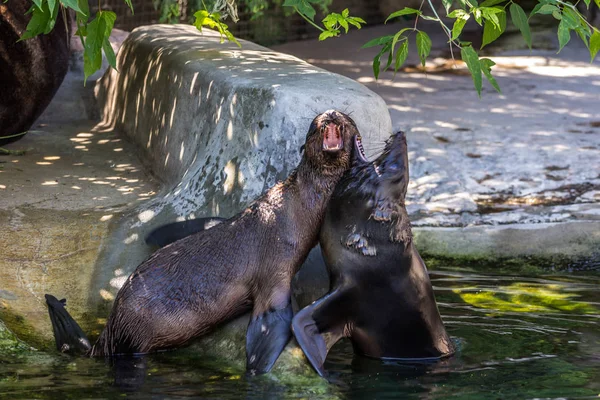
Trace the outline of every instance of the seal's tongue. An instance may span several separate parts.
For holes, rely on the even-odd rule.
[[[323,151],[334,152],[341,150],[343,146],[343,142],[339,127],[333,123],[329,123],[325,128],[323,135]]]

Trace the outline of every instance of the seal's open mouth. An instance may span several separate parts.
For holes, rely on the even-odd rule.
[[[342,132],[343,128],[334,123],[330,123],[321,128],[323,135],[323,151],[330,152],[336,152],[342,149],[343,145]]]

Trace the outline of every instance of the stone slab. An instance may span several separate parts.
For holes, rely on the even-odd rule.
[[[230,42],[222,43],[218,34],[209,30],[199,31],[191,25],[154,25],[135,29],[124,43],[118,55],[118,71],[109,70],[96,87],[104,119],[103,124],[122,132],[137,145],[152,171],[164,184],[167,191],[157,203],[156,213],[164,206],[170,207],[176,216],[205,215],[231,215],[292,171],[300,160],[299,150],[312,119],[319,113],[332,108],[348,113],[354,118],[366,144],[379,142],[391,134],[391,121],[385,104],[379,96],[355,81],[313,66],[295,57],[284,54],[241,40],[241,48]]]

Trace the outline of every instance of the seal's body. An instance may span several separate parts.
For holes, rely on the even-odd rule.
[[[63,17],[67,15],[59,11],[54,29],[49,34],[42,34],[30,39],[19,41],[32,15],[26,14],[32,3],[25,0],[11,0],[7,2],[0,2],[0,145],[9,143],[21,138],[46,108],[61,84],[68,70],[70,46],[69,17],[66,22]],[[56,8],[61,8],[57,3]]]
[[[323,365],[329,348],[342,337],[349,337],[356,354],[377,358],[412,359],[437,359],[453,353],[453,347],[442,322],[425,265],[414,246],[409,222],[404,202],[408,180],[408,165],[405,136],[400,132],[390,138],[382,155],[372,163],[368,162],[361,151],[353,154],[352,165],[338,184],[330,201],[320,234],[320,245],[330,277],[331,290],[327,295],[303,309],[294,317],[292,327],[297,340],[311,363],[320,375],[324,375]]]
[[[144,353],[181,346],[218,325],[247,311],[254,310],[247,334],[247,369],[252,372],[266,372],[270,369],[291,336],[290,326],[292,317],[290,284],[292,278],[318,240],[318,234],[328,201],[338,180],[349,166],[352,137],[358,134],[355,124],[347,115],[334,111],[328,111],[316,117],[309,130],[304,148],[305,152],[297,169],[283,182],[277,184],[239,214],[209,229],[184,238],[158,250],[135,270],[118,293],[106,326],[95,345],[90,349],[89,355],[96,356],[130,353]],[[48,301],[50,314],[57,313]],[[57,336],[57,347],[62,347]]]

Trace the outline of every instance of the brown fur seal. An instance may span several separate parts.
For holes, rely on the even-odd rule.
[[[404,133],[397,133],[390,138],[382,155],[372,163],[367,161],[361,150],[353,152],[352,165],[337,185],[330,201],[320,234],[320,244],[330,278],[330,293],[300,311],[293,319],[292,325],[295,337],[312,365],[322,377],[325,373],[323,367],[329,348],[344,336],[351,340],[355,353],[375,358],[414,360],[435,360],[452,354],[454,350],[439,313],[425,264],[413,244],[410,224],[404,203],[408,182],[408,164],[406,142]]]
[[[67,26],[69,22],[63,19],[63,13],[58,10],[61,6],[55,5],[58,13],[54,29],[49,34],[42,34],[30,39],[18,41],[25,31],[32,14],[25,14],[33,3],[23,0],[11,0],[7,2],[0,1],[0,145],[15,141],[21,138],[46,108],[61,84],[68,70],[70,46],[70,34]]]
[[[277,184],[240,213],[208,230],[194,234],[158,250],[135,270],[118,293],[106,326],[95,345],[87,352],[92,356],[148,352],[181,346],[218,325],[252,309],[252,316],[247,333],[247,370],[256,374],[269,371],[291,336],[290,327],[292,316],[290,283],[292,278],[318,240],[318,234],[328,201],[337,182],[349,166],[353,137],[359,135],[356,125],[348,116],[336,111],[327,111],[314,119],[308,132],[302,158],[296,170],[283,182]],[[73,331],[74,320],[68,319],[62,303],[48,295],[49,310],[59,348],[74,342],[78,348],[86,350],[76,331],[69,339],[63,338],[61,332]]]

